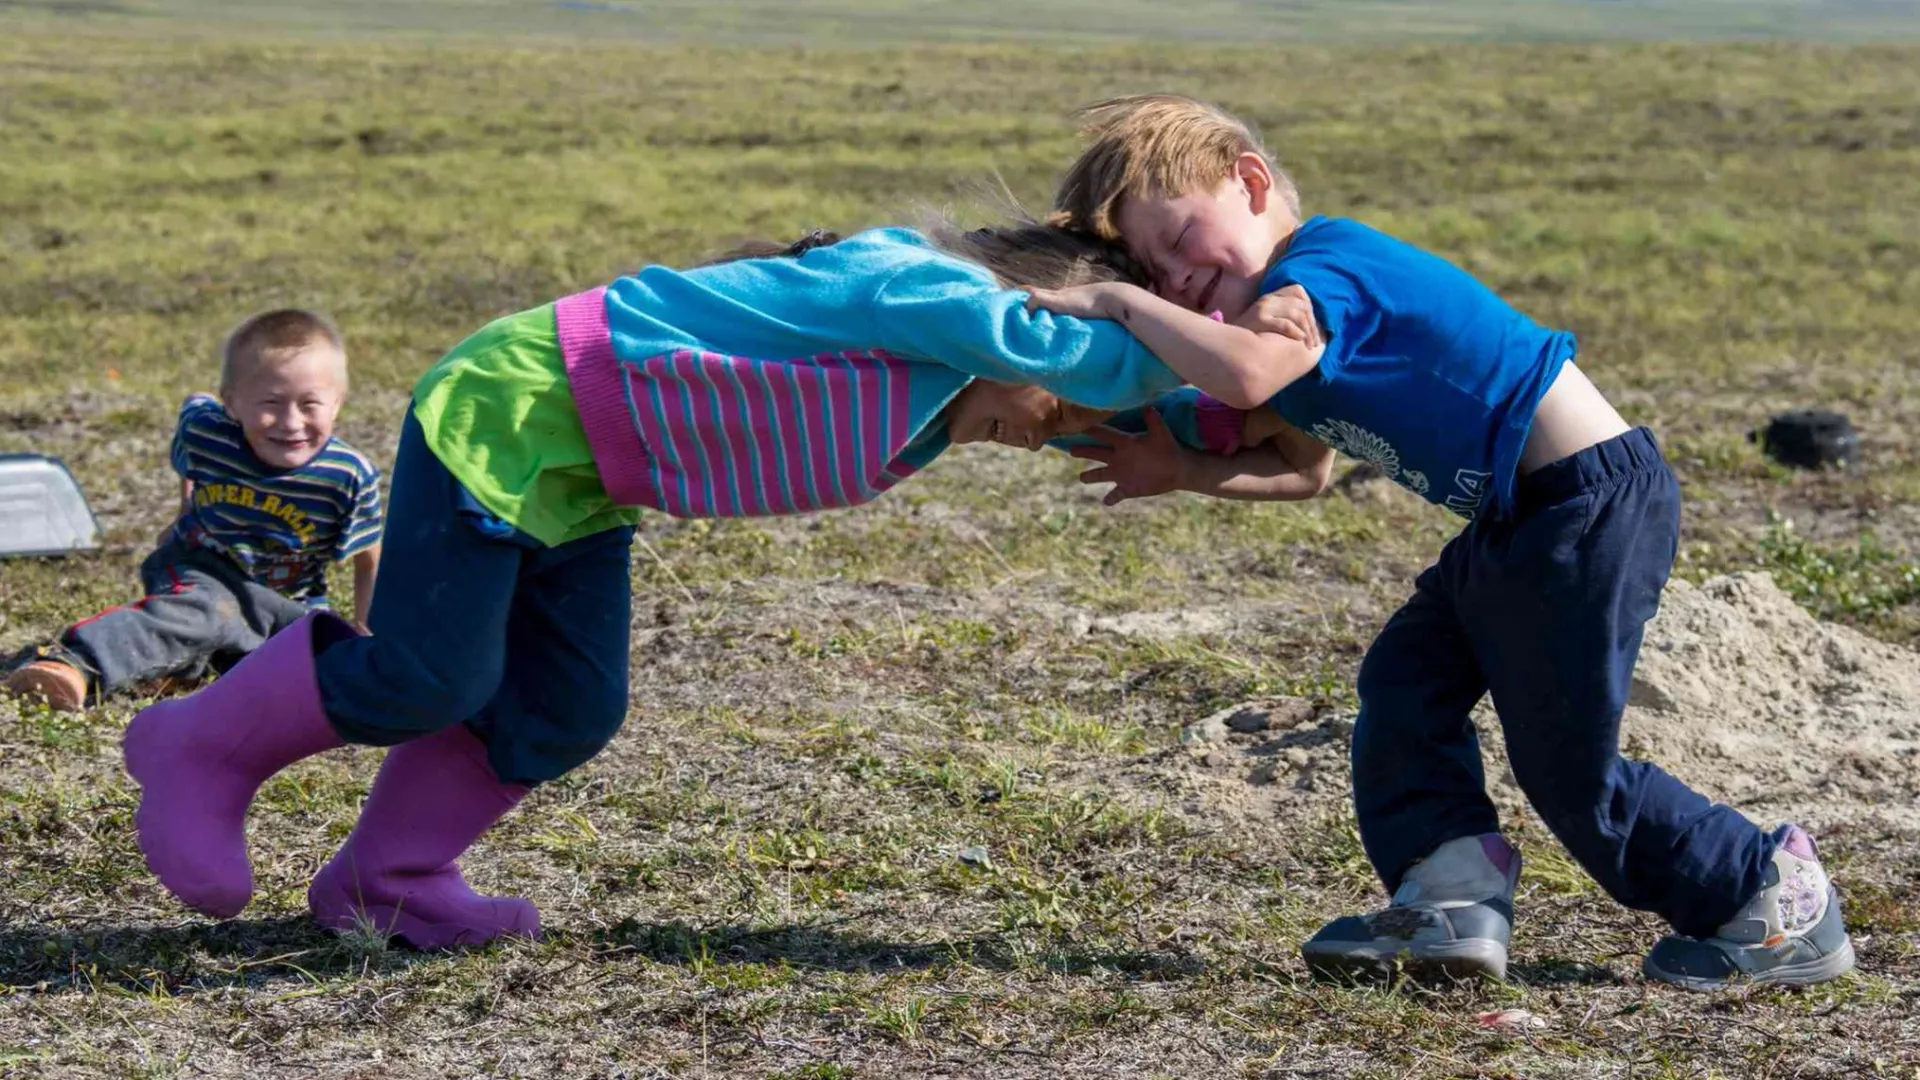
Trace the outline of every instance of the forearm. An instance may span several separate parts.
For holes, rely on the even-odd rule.
[[[355,623],[362,628],[366,628],[372,602],[374,575],[370,573],[363,574],[355,572],[355,589],[353,606]]]
[[[1323,491],[1330,485],[1335,457],[1334,449],[1280,420],[1264,441],[1266,446],[1280,455],[1303,476],[1312,480],[1316,485],[1316,491]]]
[[[1279,450],[1268,447],[1255,447],[1227,456],[1214,455],[1182,448],[1178,486],[1182,490],[1217,498],[1251,501],[1296,501],[1315,497],[1325,486],[1316,475],[1302,471]]]
[[[373,596],[378,564],[378,546],[356,554],[353,558],[354,593],[353,598],[354,620],[362,629],[366,627]]]
[[[1272,396],[1314,367],[1318,354],[1303,343],[1276,335],[1256,332],[1188,311],[1135,286],[1116,286],[1100,295],[1104,314],[1123,325],[1176,374],[1222,402],[1238,408],[1253,409],[1265,404]]]

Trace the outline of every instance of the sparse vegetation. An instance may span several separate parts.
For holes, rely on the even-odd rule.
[[[1607,902],[1530,818],[1511,818],[1529,857],[1511,986],[1356,990],[1309,983],[1295,948],[1324,918],[1380,899],[1344,813],[1231,816],[1165,781],[1182,725],[1247,696],[1286,694],[1345,709],[1360,651],[1456,525],[1383,481],[1357,481],[1310,505],[1275,508],[1174,499],[1104,511],[1064,457],[969,447],[868,509],[799,521],[646,523],[635,556],[634,708],[624,733],[596,763],[534,795],[464,863],[477,886],[533,896],[550,932],[542,942],[430,957],[306,924],[305,883],[349,829],[378,752],[330,753],[270,782],[253,821],[258,897],[242,919],[216,925],[185,916],[141,866],[116,741],[137,700],[74,718],[0,701],[0,1073],[10,1076],[1128,1077],[1911,1077],[1920,1066],[1920,835],[1866,819],[1822,822],[1822,844],[1847,885],[1864,974],[1830,989],[1704,999],[1645,985],[1637,961],[1658,927]],[[387,464],[413,377],[482,321],[655,260],[686,260],[739,238],[904,219],[918,202],[960,200],[995,172],[1035,206],[1075,147],[1066,109],[1112,92],[1168,87],[1219,98],[1261,123],[1316,211],[1357,215],[1461,262],[1529,311],[1580,334],[1583,364],[1631,418],[1661,433],[1688,490],[1684,575],[1766,567],[1815,612],[1909,642],[1920,610],[1920,412],[1920,49],[1892,46],[1583,44],[903,46],[852,53],[513,34],[527,13],[499,3],[446,38],[318,36],[241,4],[248,26],[176,23],[131,0],[105,21],[0,3],[0,448],[61,454],[94,499],[108,542],[97,555],[0,565],[0,647],[18,647],[128,595],[137,562],[172,507],[164,449],[177,399],[212,380],[212,343],[247,310],[287,300],[331,311],[349,334],[356,374],[342,433]],[[1858,474],[1786,474],[1743,440],[1771,412],[1814,403],[1850,412],[1867,449]],[[703,4],[686,33],[745,41],[743,8]],[[317,5],[401,23],[431,4]],[[1227,25],[1239,7],[1153,8],[1199,26]],[[1524,1008],[1545,1028],[1488,1028],[1479,1015]]]

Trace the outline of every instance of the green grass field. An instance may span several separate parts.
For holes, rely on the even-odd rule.
[[[1193,796],[1180,726],[1243,698],[1285,694],[1344,711],[1361,649],[1456,524],[1384,483],[1357,480],[1308,505],[1266,508],[1180,498],[1104,511],[1066,458],[971,446],[869,508],[810,520],[646,524],[637,550],[633,714],[605,756],[532,797],[463,864],[477,885],[534,897],[551,931],[542,943],[428,957],[308,928],[303,887],[350,827],[378,753],[327,754],[268,783],[252,823],[259,897],[238,921],[191,919],[150,880],[134,846],[117,740],[135,699],[76,718],[0,702],[0,1073],[7,1076],[648,1077],[1707,1077],[1920,1076],[1920,833],[1858,819],[1822,834],[1846,886],[1864,974],[1829,989],[1705,999],[1646,986],[1637,964],[1659,927],[1606,901],[1531,817],[1512,817],[1529,855],[1511,986],[1357,991],[1308,982],[1295,949],[1323,919],[1379,901],[1334,783],[1292,813],[1243,813]],[[1004,182],[1036,207],[1076,148],[1067,109],[1107,94],[1165,87],[1216,98],[1260,123],[1315,212],[1354,215],[1457,260],[1539,318],[1579,333],[1583,365],[1629,417],[1661,433],[1690,499],[1680,575],[1767,568],[1810,609],[1898,643],[1920,634],[1920,307],[1920,49],[1892,45],[1338,42],[1384,34],[1382,10],[1435,37],[1763,36],[1818,20],[1831,37],[1897,39],[1920,23],[1904,5],[1478,3],[1457,7],[1121,3],[1167,44],[1127,45],[1042,5],[806,5],[610,5],[563,34],[544,5],[332,4],[314,16],[250,5],[114,4],[0,4],[0,448],[61,454],[95,500],[108,546],[84,558],[0,564],[0,649],[25,645],[131,593],[136,565],[173,505],[164,450],[179,397],[212,382],[217,337],[248,310],[290,302],[330,311],[349,334],[356,380],[341,432],[387,465],[413,377],[481,322],[653,261],[685,261],[745,237],[896,221]],[[1772,412],[1812,404],[1850,412],[1867,445],[1857,474],[1799,474],[1767,463],[1744,437]],[[1477,1014],[1526,1008],[1543,1028],[1487,1029]],[[1074,44],[953,43],[1006,36],[1073,38]]]
[[[1038,5],[992,0],[489,0],[335,0],[299,6],[258,0],[0,0],[0,10],[62,28],[101,26],[147,34],[217,37],[300,34],[476,38],[587,39],[624,41],[858,46],[936,42],[1082,43],[1103,41],[1272,42],[1404,42],[1410,40],[1757,40],[1874,42],[1920,39],[1920,11],[1900,0],[1454,0],[1204,0],[1172,5],[1158,0],[1062,0]]]

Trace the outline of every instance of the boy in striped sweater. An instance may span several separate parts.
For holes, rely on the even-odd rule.
[[[348,559],[354,564],[354,619],[363,623],[371,601],[381,520],[378,472],[367,458],[331,433],[348,388],[346,355],[338,332],[321,316],[298,309],[263,312],[240,323],[223,344],[220,395],[192,394],[181,407],[170,455],[185,495],[181,512],[140,568],[145,597],[81,620],[5,681],[8,689],[70,712],[115,691],[164,676],[198,677],[210,666],[226,667],[326,602],[326,565]]]

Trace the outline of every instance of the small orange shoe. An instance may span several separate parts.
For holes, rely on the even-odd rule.
[[[9,674],[4,683],[5,689],[17,696],[42,699],[57,711],[75,712],[84,709],[87,687],[87,678],[81,670],[72,665],[56,660],[41,659],[31,662]]]

